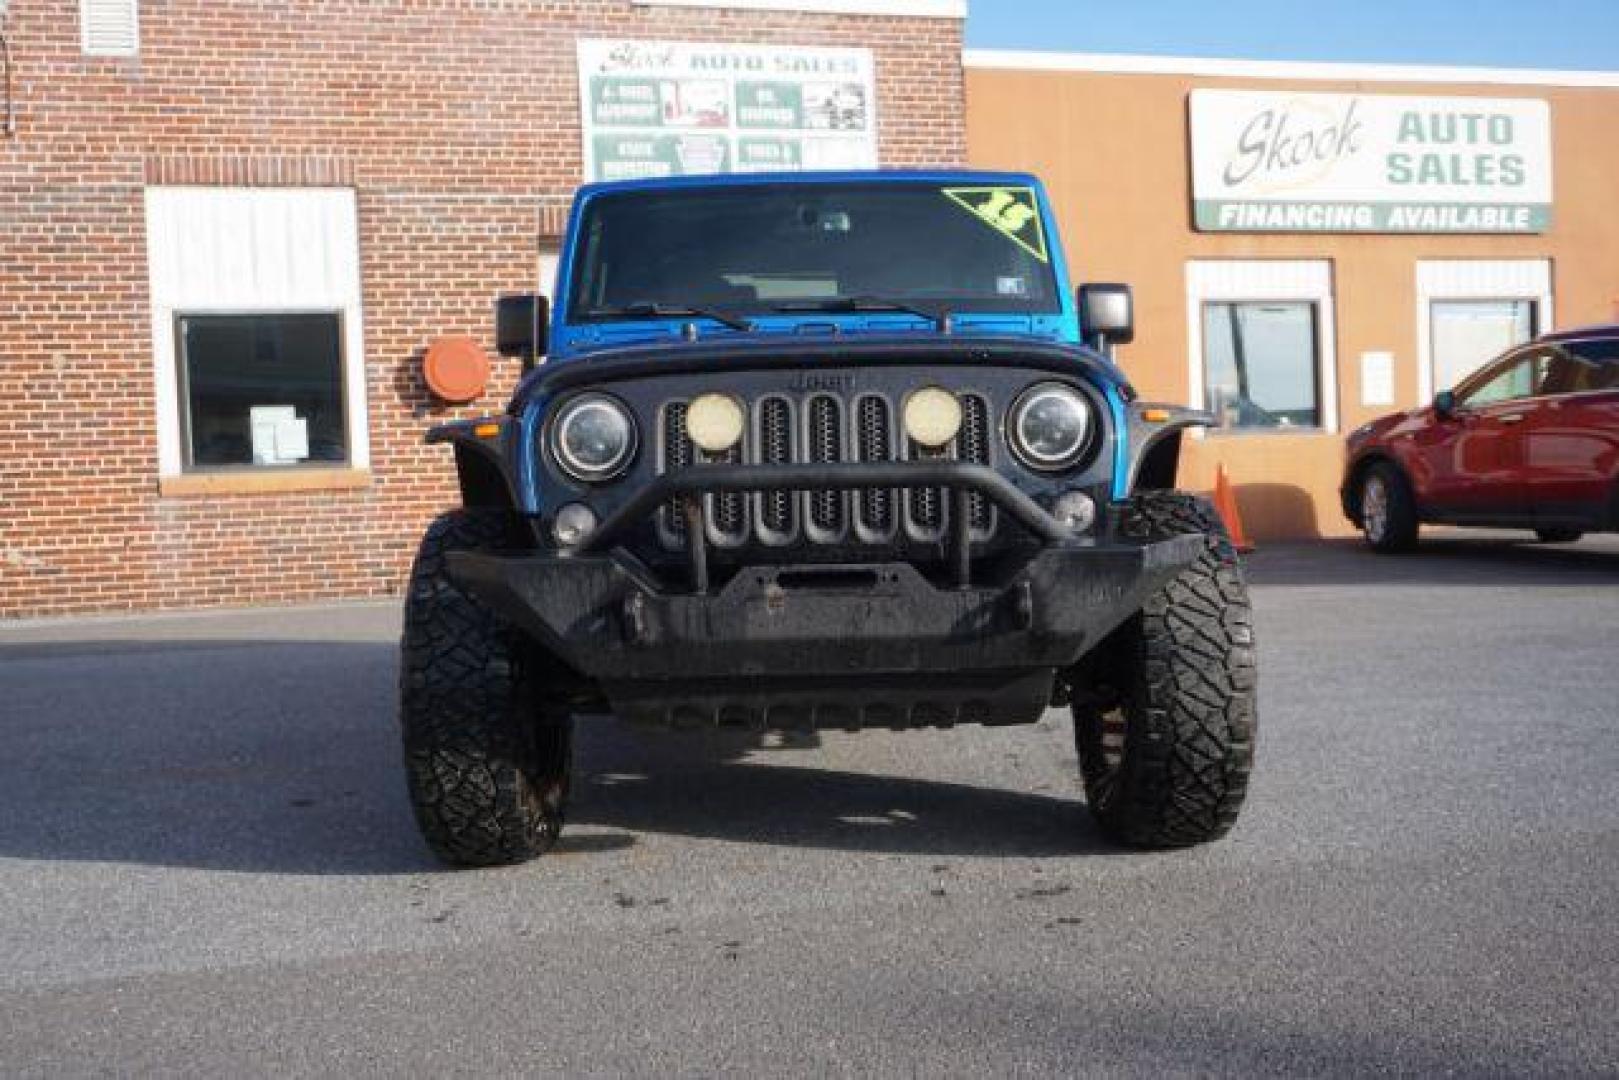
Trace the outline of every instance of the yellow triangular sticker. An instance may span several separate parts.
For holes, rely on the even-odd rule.
[[[944,195],[978,219],[1014,242],[1044,263],[1050,262],[1038,200],[1033,189],[1028,187],[967,187],[941,189]]]

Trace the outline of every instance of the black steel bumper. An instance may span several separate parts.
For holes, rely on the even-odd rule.
[[[1073,664],[1202,552],[1203,539],[1189,536],[1150,544],[1077,540],[1039,506],[990,469],[952,462],[923,465],[796,467],[699,467],[663,478],[604,524],[584,554],[456,552],[448,562],[454,579],[600,687],[621,716],[640,720],[743,723],[774,726],[906,726],[961,722],[1029,722],[1049,705],[1054,673]],[[1046,543],[1006,581],[935,584],[909,563],[754,567],[738,573],[719,589],[669,592],[632,561],[600,551],[670,497],[719,490],[940,485],[987,496]],[[965,568],[971,553],[966,537],[957,537]]]

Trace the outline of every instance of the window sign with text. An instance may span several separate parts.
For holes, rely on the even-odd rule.
[[[854,48],[780,48],[749,45],[583,40],[578,45],[586,180],[597,181],[735,172],[875,168],[878,162],[874,66],[871,50]]]
[[[1543,233],[1552,225],[1553,197],[1550,108],[1545,100],[1198,90],[1190,98],[1196,228],[1206,232],[1473,234]]]

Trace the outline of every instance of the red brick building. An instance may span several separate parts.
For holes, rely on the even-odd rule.
[[[517,372],[502,364],[481,400],[452,408],[430,394],[420,373],[424,349],[441,334],[466,334],[488,347],[492,298],[539,284],[573,190],[585,177],[589,101],[581,101],[580,41],[770,46],[802,55],[837,48],[865,65],[874,156],[883,166],[958,164],[965,158],[961,0],[744,0],[700,5],[684,0],[15,0],[0,7],[11,75],[0,132],[0,617],[379,595],[396,591],[422,525],[455,497],[449,454],[420,442],[430,423],[499,407]],[[764,148],[813,165],[812,138],[796,149]],[[293,354],[325,358],[306,367],[283,368]]]

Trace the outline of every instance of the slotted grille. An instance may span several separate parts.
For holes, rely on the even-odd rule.
[[[908,491],[911,525],[922,535],[930,538],[942,533],[944,525],[944,490],[939,488],[921,488]],[[912,444],[913,458],[928,457],[927,451]]]
[[[963,429],[955,443],[941,451],[927,451],[907,441],[900,428],[896,400],[870,392],[844,397],[818,390],[799,398],[773,391],[754,400],[748,441],[715,462],[774,465],[854,462],[871,463],[936,456],[990,465],[994,462],[995,414],[986,396],[963,394]],[[704,505],[710,539],[732,548],[752,540],[783,546],[800,539],[819,545],[852,539],[867,543],[885,542],[898,531],[917,541],[935,542],[947,533],[953,509],[946,488],[815,491],[766,490],[753,495],[721,493],[706,497]],[[709,460],[695,450],[686,432],[687,403],[676,401],[662,407],[662,471],[669,472]],[[679,501],[671,501],[661,512],[659,529],[664,544],[673,551],[686,547],[686,525]],[[993,503],[975,494],[970,503],[970,523],[976,539],[988,539],[996,530],[997,516]]]
[[[689,467],[694,460],[694,449],[686,430],[687,403],[683,402],[674,402],[667,405],[664,410],[663,449],[663,472],[673,472]],[[665,504],[663,511],[663,525],[667,535],[678,542],[683,543],[687,528],[681,500],[674,499]]]
[[[774,465],[787,464],[793,462],[792,412],[788,400],[778,397],[764,399],[759,410],[759,455],[761,463]],[[775,536],[786,536],[792,532],[794,524],[794,506],[791,492],[780,490],[763,492],[760,506],[761,526]]]
[[[843,459],[842,420],[840,406],[836,399],[824,395],[811,398],[808,411],[809,461],[814,464],[837,463]],[[840,533],[844,525],[844,518],[842,493],[837,491],[819,490],[810,493],[810,521],[824,534]]]
[[[962,432],[959,439],[960,460],[981,465],[990,465],[990,436],[988,403],[980,396],[968,395],[963,398],[964,419]],[[969,499],[969,518],[972,529],[978,532],[988,532],[993,526],[994,507],[983,495],[972,494]]]
[[[857,459],[864,463],[889,461],[893,456],[892,422],[888,404],[883,398],[866,396],[859,399],[857,407]],[[894,509],[893,492],[886,489],[871,489],[857,493],[857,511],[860,525],[873,533],[885,534],[893,528]]]
[[[712,532],[718,542],[729,545],[740,544],[746,540],[748,528],[746,498],[742,493],[725,492],[708,496],[707,510]],[[705,455],[704,461],[715,464],[740,464],[742,460],[741,447],[734,447],[721,455]]]

